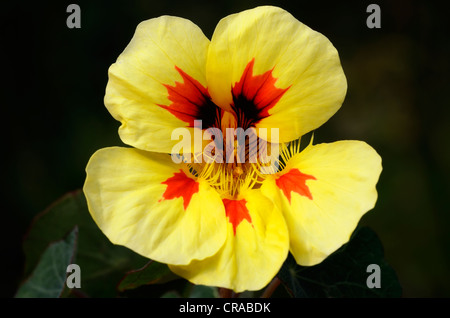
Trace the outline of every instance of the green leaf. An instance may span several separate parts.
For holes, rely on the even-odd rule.
[[[181,298],[181,296],[178,292],[174,291],[169,291],[165,293],[160,297],[163,298]]]
[[[297,272],[299,267],[296,263],[295,260],[290,253],[288,257],[277,276],[282,282],[285,286],[288,292],[292,297],[299,298],[304,298],[308,297],[304,290],[301,286],[297,276]]]
[[[93,220],[88,210],[86,201],[83,192],[80,190],[67,194],[34,219],[23,244],[26,259],[25,272],[26,277],[34,269],[41,255],[49,243],[60,239],[71,229],[77,225],[79,230],[77,251],[74,262],[80,266],[81,274],[81,289],[76,290],[77,294],[82,294],[92,297],[113,297],[117,295],[116,287],[125,273],[133,269],[141,267],[149,260],[124,247],[112,244],[100,230]]]
[[[290,294],[294,297],[400,297],[403,292],[395,272],[391,266],[385,261],[383,247],[377,236],[371,229],[364,227],[355,231],[350,241],[318,265],[307,267],[296,265],[295,261],[291,255],[287,259],[278,276],[283,283]],[[369,288],[367,284],[367,279],[373,273],[366,270],[370,264],[377,264],[380,268],[380,280],[381,284],[380,288]]]
[[[193,285],[191,290],[190,293],[189,298],[217,298],[219,297],[217,288],[209,286],[199,285]]]
[[[35,217],[25,238],[23,244],[23,249],[26,257],[25,262],[25,276],[29,275],[36,265],[40,258],[42,253],[51,242],[57,241],[64,237],[73,227],[80,224],[80,217],[79,212],[85,209],[86,204],[83,197],[79,195],[79,192],[71,192],[60,199],[53,204],[45,211]]]
[[[41,257],[35,269],[27,280],[20,287],[16,294],[16,298],[55,298],[60,297],[66,284],[67,267],[72,261],[75,250],[78,229],[76,228],[64,239],[50,244]]]
[[[159,297],[163,298],[218,298],[219,294],[218,289],[214,287],[202,285],[195,285],[190,283],[185,286],[184,290],[170,290],[164,293]]]
[[[166,264],[162,264],[155,261],[149,261],[145,266],[139,269],[130,271],[126,274],[120,282],[117,288],[120,292],[127,290],[136,288],[144,285],[155,284],[160,284],[168,282],[173,280],[179,278],[179,277],[172,273]]]

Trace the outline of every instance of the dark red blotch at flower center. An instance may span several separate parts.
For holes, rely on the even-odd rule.
[[[288,200],[291,204],[291,193],[294,192],[313,200],[313,198],[308,186],[306,184],[306,180],[315,180],[317,179],[313,176],[301,173],[297,168],[293,168],[288,172],[282,175],[276,179],[276,185],[281,189]]]
[[[243,72],[240,80],[231,87],[231,91],[233,100],[231,106],[236,116],[238,127],[245,129],[253,126],[261,120],[269,116],[269,111],[280,99],[289,88],[282,89],[274,87],[277,79],[272,76],[273,69],[259,75],[253,75],[253,70],[255,59],[253,58],[247,65]],[[183,79],[183,82],[175,82],[174,86],[164,84],[168,93],[168,98],[171,102],[170,106],[164,105],[157,105],[167,110],[175,116],[188,124],[188,127],[194,127],[194,120],[202,120],[202,125],[203,129],[214,127],[220,128],[220,122],[222,110],[216,105],[212,101],[207,88],[203,86],[196,80],[187,74],[179,67],[174,66]]]
[[[266,72],[260,75],[253,75],[254,57],[247,65],[243,73],[239,82],[235,83],[232,89],[233,103],[232,107],[238,118],[238,122],[243,129],[253,126],[261,120],[269,116],[269,111],[281,98],[289,88],[284,89],[276,88],[274,83],[278,80],[272,76],[273,69]]]
[[[197,193],[199,190],[199,183],[194,180],[190,178],[180,169],[180,172],[176,172],[173,177],[168,178],[167,180],[161,183],[168,185],[162,197],[159,201],[172,199],[180,197],[184,198],[183,199],[183,204],[185,211],[189,204],[193,194]]]
[[[175,82],[175,86],[164,84],[168,92],[168,99],[172,102],[169,106],[163,105],[157,105],[167,110],[179,119],[188,123],[188,127],[194,127],[194,120],[202,120],[202,126],[206,128],[214,127],[220,115],[220,110],[212,101],[207,89],[204,87],[196,80],[187,74],[181,69],[176,66],[174,66],[183,79],[183,83]]]
[[[226,215],[230,223],[232,224],[233,228],[234,235],[236,235],[236,229],[239,224],[245,219],[250,223],[252,222],[249,212],[246,206],[247,201],[244,199],[239,200],[227,199],[222,199],[225,209]]]

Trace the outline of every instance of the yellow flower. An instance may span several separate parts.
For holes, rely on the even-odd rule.
[[[122,123],[119,132],[122,141],[134,148],[115,147],[98,150],[89,161],[84,189],[91,215],[100,228],[113,243],[123,245],[148,258],[168,264],[172,271],[194,283],[229,288],[237,292],[261,289],[275,277],[290,251],[300,265],[318,264],[347,241],[364,213],[373,208],[377,198],[376,186],[381,170],[381,158],[369,145],[359,141],[344,141],[327,144],[310,145],[301,152],[298,146],[300,137],[322,125],[339,109],[345,97],[347,86],[337,51],[327,38],[304,25],[287,12],[277,7],[264,6],[225,17],[218,23],[210,42],[196,25],[185,19],[165,16],[145,21],[139,25],[130,43],[109,70],[109,81],[106,89],[105,104],[112,116]],[[271,157],[252,157],[252,152],[263,149],[275,152],[279,148],[279,158],[268,165],[264,160]],[[179,137],[174,139],[174,131],[183,128],[189,137],[181,152]],[[239,141],[239,127],[246,133],[248,140]],[[226,134],[231,127],[236,134]]]

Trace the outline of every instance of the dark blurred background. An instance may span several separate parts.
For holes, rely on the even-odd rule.
[[[379,198],[376,207],[360,221],[373,228],[383,242],[386,258],[396,271],[402,284],[405,297],[450,297],[450,212],[448,200],[450,196],[450,93],[449,68],[450,44],[446,11],[439,2],[411,1],[252,1],[248,0],[208,1],[144,1],[38,1],[16,4],[1,4],[1,70],[2,128],[5,133],[2,160],[2,199],[0,241],[0,297],[13,297],[21,278],[23,259],[21,240],[33,217],[66,192],[83,187],[86,163],[95,150],[108,146],[122,145],[117,133],[119,125],[109,114],[103,104],[108,69],[130,40],[138,23],[144,20],[162,15],[172,15],[191,19],[210,38],[218,21],[226,15],[264,4],[277,5],[289,11],[299,20],[328,37],[339,51],[343,67],[348,79],[348,94],[341,110],[315,133],[315,143],[349,139],[363,140],[373,146],[382,156],[384,169],[378,184]],[[71,2],[81,6],[81,29],[67,29],[66,24],[66,8]],[[368,29],[366,8],[370,2],[379,4],[381,9],[381,29]]]

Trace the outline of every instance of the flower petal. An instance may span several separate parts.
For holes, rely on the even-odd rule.
[[[256,128],[280,128],[280,142],[291,141],[320,126],[332,116],[340,107],[345,97],[347,86],[346,79],[342,69],[337,51],[326,37],[303,24],[286,11],[276,7],[263,6],[226,17],[220,21],[214,32],[208,52],[206,71],[209,92],[214,102],[222,108],[229,109],[238,97],[232,95],[232,91],[244,91],[243,99],[256,101],[261,109]]]
[[[289,229],[290,241],[290,249],[296,260],[301,265],[314,265],[320,262],[342,245],[348,241],[363,214],[374,207],[377,197],[376,184],[382,169],[380,157],[373,148],[363,142],[357,141],[340,141],[329,144],[310,145],[306,149],[290,158],[282,172],[269,177],[264,182],[261,189],[266,196],[270,197],[283,212]]]
[[[236,292],[241,292],[245,290],[258,290],[266,286],[279,270],[287,256],[289,241],[286,224],[279,210],[265,197],[261,194],[260,190],[248,190],[241,200],[229,200],[225,202],[228,225],[228,235],[225,244],[215,255],[200,261],[195,261],[185,266],[170,266],[172,271],[196,284],[200,284],[223,287],[232,289]]]
[[[109,79],[106,90],[105,99],[105,104],[113,117],[122,123],[119,133],[123,142],[143,150],[169,153],[177,141],[171,140],[172,131],[179,127],[193,127],[193,120],[202,117],[209,117],[210,113],[214,114],[216,106],[210,101],[206,88],[205,70],[207,49],[209,45],[209,41],[198,27],[187,19],[166,16],[145,21],[139,24],[131,41],[117,60],[109,69]]]
[[[91,158],[86,169],[87,173],[84,189],[90,213],[101,230],[113,243],[125,246],[144,256],[163,263],[176,264],[187,264],[194,259],[202,259],[215,253],[223,245],[226,238],[226,219],[223,204],[217,192],[204,181],[192,179],[180,166],[172,162],[169,155],[157,154],[129,148],[114,147],[99,150]]]

